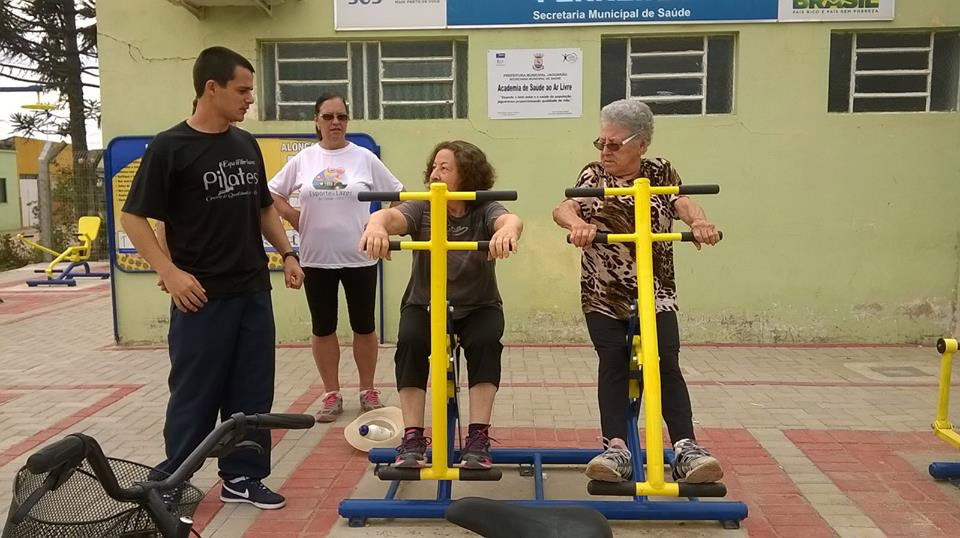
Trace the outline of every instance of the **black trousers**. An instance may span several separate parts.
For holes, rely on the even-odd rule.
[[[585,315],[588,330],[599,359],[598,395],[601,418],[602,435],[609,439],[618,438],[626,440],[629,416],[628,409],[629,354],[626,344],[628,321],[615,319],[599,313],[592,312]],[[671,441],[676,442],[685,438],[695,440],[692,419],[692,412],[689,393],[679,365],[679,332],[676,312],[660,312],[656,316],[663,417],[667,425]]]
[[[337,326],[339,285],[343,285],[351,328],[354,333],[363,335],[373,333],[375,329],[375,313],[378,265],[332,269],[308,267],[303,268],[305,276],[303,284],[312,322],[312,333],[319,337],[328,336],[336,332]]]
[[[212,299],[198,311],[184,313],[171,306],[171,319],[168,338],[171,369],[168,381],[170,393],[164,429],[166,460],[156,467],[168,473],[173,472],[216,426],[218,413],[222,421],[238,411],[248,414],[271,412],[274,395],[275,358],[275,330],[270,291],[264,291],[225,298]],[[250,429],[245,439],[256,442],[265,450],[262,454],[248,448],[237,450],[219,460],[220,476],[227,479],[243,476],[260,479],[270,475],[271,436],[269,430]]]
[[[500,341],[504,330],[504,319],[502,309],[492,306],[472,310],[465,318],[453,320],[453,330],[459,338],[467,362],[468,386],[472,387],[479,383],[491,383],[499,388],[501,376],[501,360],[503,347]],[[401,310],[397,347],[395,356],[397,389],[412,387],[426,390],[429,373],[429,362],[431,330],[429,312],[425,307],[409,305]]]

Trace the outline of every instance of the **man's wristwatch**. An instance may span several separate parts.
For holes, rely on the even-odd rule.
[[[288,257],[293,257],[298,263],[299,265],[300,260],[298,254],[294,251],[290,251],[285,253],[282,255],[282,261],[285,262]]]

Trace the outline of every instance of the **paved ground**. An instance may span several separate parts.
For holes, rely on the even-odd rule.
[[[934,437],[928,427],[935,409],[938,356],[931,347],[688,347],[683,350],[682,363],[691,388],[699,438],[715,452],[725,466],[730,499],[746,501],[751,513],[740,530],[723,530],[717,523],[615,522],[616,536],[905,536],[960,536],[960,490],[950,484],[933,482],[925,471],[931,461],[960,460],[957,452]],[[165,348],[120,348],[113,346],[109,284],[102,281],[81,282],[78,288],[31,290],[22,284],[27,272],[0,272],[0,435],[0,502],[6,507],[14,474],[37,446],[70,432],[83,431],[98,438],[109,455],[149,463],[159,462],[168,365]],[[383,495],[385,485],[373,477],[364,454],[353,450],[343,439],[343,427],[357,415],[355,380],[349,348],[344,350],[343,377],[347,387],[347,413],[336,423],[276,436],[274,473],[268,482],[290,498],[287,509],[266,513],[247,506],[220,505],[214,466],[208,465],[193,482],[209,494],[196,514],[204,536],[219,538],[245,536],[335,536],[341,537],[471,536],[441,521],[371,520],[364,529],[349,528],[335,510],[344,497],[372,498]],[[596,445],[595,357],[585,346],[507,347],[504,381],[496,406],[493,435],[505,446],[571,447]],[[317,409],[322,388],[306,347],[295,345],[280,348],[275,411],[310,412]],[[506,467],[502,483],[457,485],[455,495],[480,495],[503,498],[532,496],[533,481]],[[585,498],[584,478],[575,467],[548,470],[547,496]],[[382,349],[379,375],[388,405],[399,403],[391,384],[392,348]],[[402,498],[434,497],[429,484],[405,484],[400,490]],[[951,416],[960,414],[958,395]]]

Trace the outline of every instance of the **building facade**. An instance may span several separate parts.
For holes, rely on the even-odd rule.
[[[191,65],[198,52],[207,46],[225,45],[249,57],[257,69],[257,104],[241,126],[255,133],[312,133],[312,102],[323,89],[341,91],[352,101],[350,131],[368,133],[381,145],[383,162],[412,190],[421,190],[424,165],[435,142],[463,138],[484,148],[498,172],[497,188],[519,191],[519,200],[508,205],[527,223],[518,256],[497,265],[507,320],[506,342],[577,343],[587,338],[579,303],[579,255],[552,221],[551,212],[584,165],[598,157],[593,147],[601,105],[628,96],[648,101],[658,115],[650,155],[671,159],[686,183],[721,183],[721,195],[697,199],[726,236],[720,245],[698,252],[688,244],[675,245],[682,339],[689,342],[927,342],[957,327],[960,238],[954,217],[960,194],[960,117],[957,110],[960,75],[960,2],[945,0],[764,1],[724,2],[685,0],[618,2],[511,0],[426,2],[423,13],[404,12],[404,3],[348,0],[264,2],[101,0],[98,15],[104,139],[156,133],[189,116],[192,98]],[[120,341],[163,340],[169,305],[150,274],[118,273],[115,284]],[[302,293],[285,290],[276,275],[274,296],[280,340],[306,339],[311,325]],[[409,275],[409,254],[401,253],[385,265],[385,339],[395,339],[400,298]],[[546,91],[522,80],[538,74],[537,64],[569,63]]]

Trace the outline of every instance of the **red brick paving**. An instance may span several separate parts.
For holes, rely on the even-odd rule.
[[[901,455],[913,453],[929,453],[932,444],[939,446],[940,442],[930,433],[913,433],[790,430],[785,433],[805,454],[826,475],[888,536],[934,537],[945,536],[960,536],[960,503],[946,494],[925,471],[919,470]]]
[[[111,393],[94,403],[71,414],[52,425],[19,442],[0,453],[0,468],[18,457],[32,450],[86,418],[95,414],[139,389],[142,385],[81,385],[22,386],[12,385],[0,386],[0,389],[9,390],[72,390],[101,389],[113,389]]]

